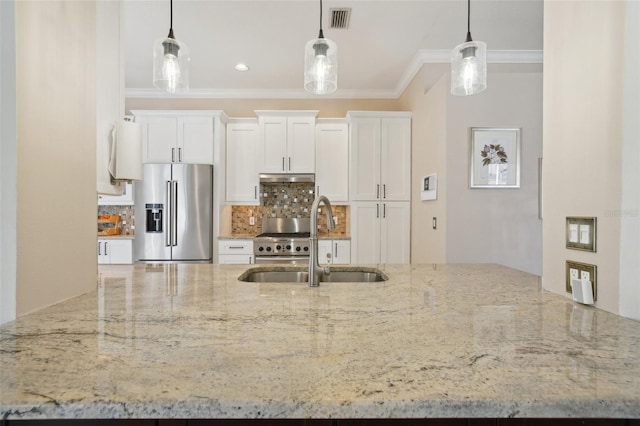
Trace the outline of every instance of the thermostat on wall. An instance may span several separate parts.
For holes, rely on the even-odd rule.
[[[437,196],[437,174],[434,173],[423,177],[421,184],[421,201],[430,200],[436,200]]]

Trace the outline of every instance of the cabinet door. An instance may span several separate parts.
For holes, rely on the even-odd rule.
[[[258,129],[257,122],[241,123],[233,123],[229,122],[227,126],[226,172],[226,201],[229,202],[255,205],[259,205],[258,189],[259,191],[259,179],[257,165],[259,158],[257,154],[258,150]]]
[[[317,189],[317,193],[327,196],[332,203],[345,203],[349,201],[349,159],[348,126],[346,123],[334,123],[330,124],[318,124],[316,127],[316,163],[315,176]]]
[[[171,117],[149,117],[144,119],[145,123],[143,127],[143,162],[148,163],[168,163],[177,161],[177,133],[178,129],[177,118]]]
[[[333,240],[332,243],[333,255],[332,253],[333,264],[350,264],[351,254],[351,244],[349,240]]]
[[[351,261],[356,264],[375,264],[380,263],[380,207],[380,203],[376,202],[355,202],[351,204]]]
[[[288,117],[287,122],[287,148],[286,171],[289,173],[314,173],[315,169],[315,118],[311,117]]]
[[[318,261],[320,265],[333,264],[332,240],[328,240],[322,239],[324,240],[318,240]]]
[[[258,172],[263,173],[285,173],[287,165],[287,121],[286,117],[259,117],[259,132],[260,154],[262,158],[262,163],[259,167]]]
[[[253,255],[245,254],[236,255],[230,254],[220,254],[218,260],[218,264],[251,264],[255,263]]]
[[[381,263],[386,263],[405,264],[410,263],[410,202],[390,202],[386,203],[382,203],[381,235]]]
[[[411,196],[410,185],[411,155],[411,118],[381,118],[381,125],[381,199],[395,201],[409,201]]]
[[[180,117],[178,120],[179,125],[178,138],[178,145],[177,162],[193,164],[213,164],[213,117]]]
[[[358,118],[352,120],[350,127],[351,139],[350,159],[351,177],[350,184],[351,200],[376,200],[380,198],[381,191],[380,182],[380,146],[381,142],[380,133],[381,120],[378,118]]]
[[[107,242],[107,253],[109,257],[109,263],[114,264],[133,264],[132,245],[132,240],[124,239],[122,240],[112,239]]]

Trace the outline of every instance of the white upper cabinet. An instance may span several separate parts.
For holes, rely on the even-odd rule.
[[[315,173],[315,118],[318,111],[255,111],[258,116],[259,136],[259,155],[262,161],[258,171],[262,173]]]
[[[179,117],[178,122],[178,162],[193,164],[213,164],[213,151],[214,147],[213,140],[213,132],[214,126],[212,117]]]
[[[258,165],[261,161],[258,155],[258,124],[256,119],[231,119],[227,122],[226,161],[226,201],[230,203],[254,205],[259,205],[259,182]]]
[[[315,177],[317,193],[327,196],[332,203],[337,204],[349,202],[349,143],[348,125],[345,119],[319,119],[316,124],[316,160]]]
[[[411,113],[401,112],[350,112],[350,167],[350,182],[351,200],[358,201],[386,200],[391,201],[410,201],[411,155]]]
[[[142,123],[143,129],[143,162],[148,163],[175,163],[214,164],[214,118],[210,115],[205,115],[200,111],[179,112],[163,111],[154,113],[153,111],[132,111],[136,117],[136,121]]]

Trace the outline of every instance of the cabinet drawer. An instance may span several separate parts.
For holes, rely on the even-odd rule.
[[[219,257],[219,264],[251,264],[255,263],[253,254],[248,255],[246,254],[220,254]]]
[[[223,240],[218,242],[219,246],[218,254],[249,254],[253,255],[253,240],[246,240]]]

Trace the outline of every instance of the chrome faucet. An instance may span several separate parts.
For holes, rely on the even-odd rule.
[[[327,217],[327,226],[330,231],[335,228],[332,212],[331,204],[327,197],[323,195],[318,195],[314,201],[312,206],[310,218],[310,253],[309,258],[308,285],[311,287],[315,287],[319,285],[319,277],[324,273],[329,274],[329,268],[321,268],[319,264],[318,257],[317,219],[317,211],[321,202],[323,202],[325,209],[325,213]]]

